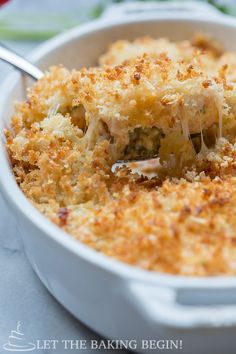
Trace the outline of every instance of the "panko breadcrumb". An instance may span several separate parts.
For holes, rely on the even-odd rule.
[[[10,129],[6,131],[7,146],[17,182],[27,197],[43,214],[78,240],[100,252],[126,263],[154,271],[178,274],[208,276],[206,275],[236,274],[236,187],[236,112],[235,77],[236,54],[223,52],[216,44],[201,36],[191,41],[173,43],[166,39],[141,38],[133,42],[118,41],[99,59],[100,67],[69,71],[61,66],[53,68],[29,90],[27,100],[16,104],[16,109]],[[144,164],[131,164],[115,169],[111,167],[118,160],[142,153],[159,153],[159,158]]]
[[[200,52],[208,54],[202,58],[205,66],[209,69],[216,64],[215,59],[222,54],[222,47],[216,42],[204,35],[196,34],[192,39],[178,42],[172,42],[168,39],[164,38],[155,39],[151,37],[147,36],[135,39],[134,41],[123,40],[119,40],[111,44],[107,52],[99,58],[99,64],[102,66],[106,65],[111,66],[122,64],[125,60],[132,59],[141,56],[145,53],[149,56],[156,57],[162,53],[166,53],[170,59],[175,61],[184,60],[187,62],[192,62],[194,56]]]

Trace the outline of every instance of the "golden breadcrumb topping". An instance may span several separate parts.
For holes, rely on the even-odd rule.
[[[221,55],[223,51],[219,44],[206,36],[197,33],[191,41],[187,40],[179,42],[172,42],[168,39],[164,38],[155,39],[147,36],[136,39],[132,42],[125,40],[118,40],[110,45],[107,52],[99,58],[100,67],[105,65],[112,66],[121,64],[126,60],[133,59],[146,53],[149,56],[156,57],[163,53],[167,54],[170,59],[177,61],[184,60],[187,62],[191,62],[196,54],[200,52],[205,52],[208,54],[203,57],[204,65],[210,69],[216,58]]]
[[[99,59],[100,67],[69,71],[62,66],[54,67],[28,91],[27,101],[17,103],[10,129],[6,131],[7,146],[17,182],[29,200],[47,217],[77,239],[98,251],[124,262],[153,271],[191,275],[205,275],[236,274],[236,187],[236,90],[236,53],[222,51],[219,45],[203,36],[199,35],[192,40],[174,43],[166,39],[139,38],[132,42],[118,41]],[[118,159],[154,156],[159,156],[151,161],[114,166]]]

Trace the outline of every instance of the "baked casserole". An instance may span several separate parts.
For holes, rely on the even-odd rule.
[[[174,43],[166,39],[139,38],[132,42],[120,41],[113,43],[106,53],[99,58],[99,66],[69,71],[62,66],[53,67],[29,90],[27,101],[17,103],[11,126],[6,132],[7,146],[17,182],[29,200],[47,217],[77,239],[98,251],[126,263],[154,271],[178,274],[207,276],[206,275],[236,274],[236,187],[236,123],[236,53],[226,52],[215,42],[199,34],[190,41]],[[138,157],[146,158],[156,157],[146,162],[116,165],[117,160],[134,159]]]

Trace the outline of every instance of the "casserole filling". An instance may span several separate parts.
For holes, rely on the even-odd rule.
[[[29,90],[27,101],[17,103],[10,130],[6,131],[7,145],[14,173],[21,189],[35,206],[55,223],[79,240],[98,251],[124,262],[151,270],[176,274],[205,275],[236,274],[236,193],[234,187],[236,183],[236,149],[235,145],[236,129],[236,54],[222,51],[218,45],[201,35],[190,41],[174,43],[164,39],[141,38],[132,42],[118,41],[99,59],[100,67],[69,71],[62,66],[54,67]],[[113,167],[117,160],[157,156],[154,160]]]

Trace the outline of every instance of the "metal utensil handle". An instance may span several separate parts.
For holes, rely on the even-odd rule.
[[[1,43],[0,46],[0,59],[10,64],[16,68],[17,69],[23,72],[31,77],[36,80],[40,79],[43,75],[43,72],[34,65],[16,53],[6,47]]]

